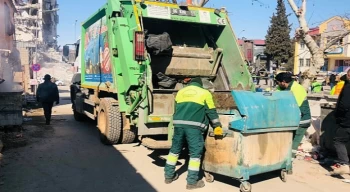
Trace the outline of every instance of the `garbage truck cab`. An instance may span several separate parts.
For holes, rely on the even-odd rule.
[[[138,136],[144,146],[154,149],[170,148],[173,131],[172,117],[175,109],[175,97],[177,92],[186,85],[183,80],[192,77],[201,77],[204,82],[206,88],[212,90],[217,110],[221,116],[228,115],[236,107],[230,90],[254,90],[254,85],[246,63],[242,57],[237,41],[231,26],[225,9],[215,9],[191,6],[180,6],[176,4],[141,0],[108,0],[106,4],[82,24],[79,51],[81,70],[80,85],[71,90],[72,104],[75,119],[80,121],[87,117],[97,120],[102,142],[107,144],[130,143]]]

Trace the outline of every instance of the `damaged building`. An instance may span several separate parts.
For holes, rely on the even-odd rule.
[[[57,49],[57,34],[58,14],[57,16],[58,5],[56,0],[29,0],[25,2],[21,0],[16,0],[17,4],[16,8],[18,10],[15,16],[16,26],[16,41],[21,42],[31,42],[46,50],[50,48]]]
[[[0,84],[2,84],[7,78],[11,78],[11,75],[7,74],[6,71],[10,70],[9,61],[10,55],[13,49],[13,44],[15,31],[14,22],[14,14],[16,11],[15,6],[12,1],[13,0],[0,0],[0,43]]]
[[[17,54],[16,47],[14,43],[15,37],[15,28],[14,15],[16,12],[16,8],[13,0],[0,0],[0,57],[0,123],[0,127],[7,126],[13,126],[22,124],[22,88],[20,84],[15,81],[21,78],[21,67],[18,62],[19,55]]]
[[[17,11],[14,18],[16,29],[15,36],[16,42],[16,46],[20,55],[20,62],[22,66],[23,74],[23,87],[25,93],[35,93],[35,88],[38,82],[38,78],[35,73],[31,70],[31,66],[38,63],[41,64],[40,54],[49,50],[54,51],[58,50],[57,43],[57,26],[59,19],[57,12],[58,10],[58,5],[56,0],[14,0]]]

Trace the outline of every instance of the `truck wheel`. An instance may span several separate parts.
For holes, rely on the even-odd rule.
[[[98,114],[98,127],[100,131],[100,136],[101,142],[107,145],[116,144],[120,140],[122,129],[122,119],[121,114],[119,111],[119,107],[117,106],[113,106],[112,102],[115,102],[116,100],[112,98],[102,98],[100,104],[100,111]]]
[[[128,120],[123,112],[122,116],[123,122],[123,127],[121,139],[121,144],[128,144],[134,142],[137,134],[137,127],[129,124],[129,118]]]
[[[122,133],[122,139],[121,143],[124,144],[128,144],[134,142],[136,137],[136,128],[135,126],[131,126],[130,129],[124,129]]]
[[[74,102],[72,105],[73,112],[74,118],[74,119],[79,122],[86,120],[86,116],[85,115],[80,113],[76,111]]]
[[[82,114],[77,112],[75,109],[73,109],[74,119],[79,122],[84,121],[86,117],[84,117],[86,116]]]

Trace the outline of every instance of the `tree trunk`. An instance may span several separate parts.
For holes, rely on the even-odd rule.
[[[309,34],[309,28],[305,17],[306,13],[306,0],[302,0],[302,5],[299,9],[293,0],[288,0],[288,2],[295,14],[298,19],[300,27],[297,29],[297,33],[304,41],[312,56],[312,60],[311,61],[309,70],[302,72],[303,74],[303,86],[307,89],[310,85],[311,79],[315,78],[318,73],[319,73],[320,69],[324,64],[324,55],[323,50],[319,47],[314,39]]]

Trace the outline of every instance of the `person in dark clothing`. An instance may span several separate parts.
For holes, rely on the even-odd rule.
[[[261,78],[265,79],[265,85],[269,84],[268,83],[268,74],[266,70],[264,69],[260,69],[257,73],[256,75],[258,76],[257,79],[257,85],[259,85],[260,81]]]
[[[260,82],[260,75],[259,71],[256,71],[256,75],[255,73],[256,77],[256,82],[258,86]]]
[[[333,72],[330,76],[329,80],[331,89],[331,91],[334,86],[335,86],[336,82],[336,76]]]
[[[42,103],[42,106],[43,108],[46,121],[46,125],[49,125],[51,120],[52,107],[53,107],[54,102],[56,102],[56,105],[59,104],[59,94],[58,89],[56,84],[51,82],[51,76],[47,74],[47,75],[44,76],[44,83],[40,84],[37,90],[37,95],[36,93],[37,101]]]
[[[349,153],[348,155],[346,145],[350,140],[350,85],[349,78],[346,77],[344,86],[338,98],[335,114],[336,121],[338,126],[334,139],[334,143],[339,161],[336,165],[332,166],[333,170],[331,173],[333,175],[339,175],[348,174],[350,173]]]

